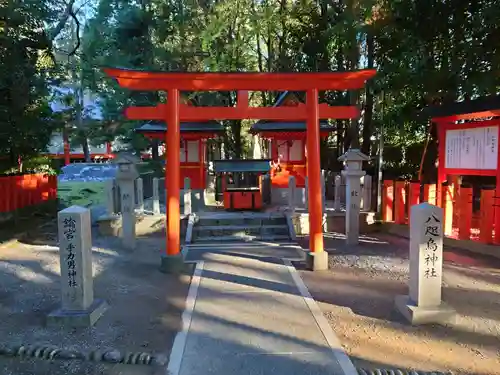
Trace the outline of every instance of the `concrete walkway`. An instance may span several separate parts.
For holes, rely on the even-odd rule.
[[[303,253],[299,246],[291,244],[276,245],[250,243],[244,244],[227,243],[210,245],[190,245],[186,260],[196,262],[196,268],[183,317],[183,330],[176,336],[168,367],[169,375],[245,375],[249,374],[318,375],[356,374],[354,367],[343,351],[316,303],[312,299],[290,260],[302,259]]]

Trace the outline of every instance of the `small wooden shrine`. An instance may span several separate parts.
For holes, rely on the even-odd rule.
[[[180,176],[181,189],[183,186],[185,177],[190,177],[191,189],[198,190],[202,190],[206,188],[207,184],[207,172],[208,168],[207,151],[207,140],[216,138],[224,133],[224,129],[221,123],[214,121],[206,122],[182,122],[180,125]],[[136,132],[142,134],[151,139],[165,140],[167,128],[164,122],[156,121],[151,121],[136,129]],[[168,170],[165,175],[168,176]]]
[[[262,120],[253,124],[251,128],[251,133],[260,137],[262,141],[267,142],[268,156],[274,164],[271,170],[271,176],[272,186],[276,188],[284,188],[288,186],[289,175],[295,176],[296,180],[296,186],[299,188],[305,188],[305,179],[307,175],[306,158],[307,154],[306,149],[306,137],[307,133],[305,121],[270,121]],[[273,107],[293,107],[304,106],[297,93],[288,91],[280,95]],[[320,120],[319,124],[320,128],[320,135],[323,139],[336,129],[328,124],[327,120]]]

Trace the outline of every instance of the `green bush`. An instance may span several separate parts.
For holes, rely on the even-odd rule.
[[[57,166],[54,160],[46,156],[38,156],[28,159],[24,160],[22,164],[22,171],[20,174],[18,165],[13,166],[11,165],[4,165],[0,173],[4,175],[10,175],[29,174],[42,173],[50,175],[57,175]]]
[[[51,175],[56,175],[58,171],[54,167],[53,159],[46,156],[39,156],[26,160],[23,164],[23,173],[43,173]]]

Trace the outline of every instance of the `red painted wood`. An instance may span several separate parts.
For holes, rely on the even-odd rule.
[[[396,181],[395,184],[394,210],[394,222],[397,224],[406,224],[406,213],[405,209],[406,199],[406,181]]]
[[[294,140],[298,139],[305,140],[307,135],[307,131],[263,131],[258,133],[261,138],[269,139],[284,140]],[[328,131],[323,131],[319,133],[323,139],[327,137],[332,133]]]
[[[432,122],[443,123],[451,123],[462,120],[478,119],[483,118],[500,116],[500,109],[496,110],[492,110],[465,114],[448,116],[432,118]],[[459,124],[462,125],[468,125],[470,126],[471,122],[466,124]],[[488,121],[490,120],[485,120]]]
[[[283,121],[304,121],[308,118],[305,106],[287,107],[245,107],[241,106],[231,107],[197,107],[181,104],[179,109],[181,122],[190,122],[214,120],[219,120],[223,119],[227,120],[250,119]],[[164,120],[166,115],[166,104],[159,104],[156,106],[132,107],[126,108],[125,115],[128,119],[135,120]],[[334,107],[326,105],[320,105],[319,113],[321,119],[351,119],[358,118],[360,113],[358,107],[354,106],[338,106]]]
[[[458,235],[460,240],[470,240],[471,231],[472,223],[472,213],[473,205],[472,207],[473,192],[472,188],[461,187],[459,191],[459,196],[457,201],[458,205],[459,220],[458,221]]]
[[[390,180],[383,181],[382,210],[382,215],[383,221],[388,222],[394,221],[393,220],[394,194],[394,181]]]
[[[218,134],[214,132],[195,132],[191,133],[181,132],[181,135],[182,139],[187,140],[191,140],[208,139],[217,137]],[[143,132],[145,133],[140,133],[142,134],[146,137],[150,139],[158,139],[162,141],[164,141],[166,136],[165,132]]]
[[[91,154],[91,158],[100,157],[110,159],[114,158],[114,154],[98,153],[94,153],[96,154]],[[84,159],[85,157],[83,153],[71,153],[70,155],[70,159]],[[47,154],[48,157],[55,159],[60,159],[65,158],[65,154]]]
[[[30,174],[28,175],[0,177],[0,190],[2,193],[0,197],[0,212],[4,213],[13,211],[27,207],[36,205],[48,200],[57,198],[57,177],[40,174]]]
[[[443,217],[444,221],[443,225],[443,229],[445,236],[451,236],[453,233],[453,227],[454,205],[454,189],[452,185],[442,185],[442,199]]]
[[[230,91],[239,90],[262,91],[281,91],[290,90],[303,91],[311,89],[326,90],[353,90],[363,88],[366,81],[374,77],[376,73],[376,69],[369,69],[349,72],[301,73],[222,73],[188,72],[179,73],[173,72],[153,72],[113,68],[105,68],[105,73],[116,79],[121,87],[136,90],[166,90],[174,88],[184,91]]]
[[[494,212],[493,208],[494,202],[495,191],[491,189],[482,189],[480,199],[480,242],[488,244],[492,242],[493,227],[494,221]]]

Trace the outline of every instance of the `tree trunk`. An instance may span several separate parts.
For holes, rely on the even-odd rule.
[[[362,137],[362,144],[361,151],[365,154],[369,156],[371,147],[371,140],[373,124],[373,106],[374,102],[373,93],[368,83],[365,92],[365,106],[363,126]],[[373,34],[371,30],[369,30],[367,36],[367,68],[372,70],[374,63],[374,38]]]
[[[90,153],[90,149],[88,139],[87,137],[84,137],[82,143],[83,152],[84,156],[85,162],[90,163],[92,162]]]
[[[358,68],[359,54],[359,48],[357,38],[357,31],[356,26],[357,16],[358,0],[348,0],[347,5],[348,19],[350,20],[349,45],[348,57],[350,70],[355,70]],[[348,135],[350,148],[359,148],[359,123],[357,118],[350,120]],[[349,106],[357,106],[359,101],[359,90],[353,90],[349,92]]]

